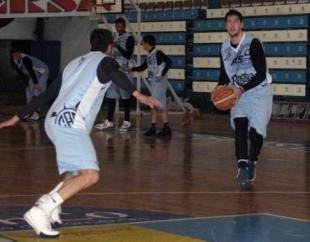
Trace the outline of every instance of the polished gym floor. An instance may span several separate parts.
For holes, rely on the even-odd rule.
[[[234,142],[227,115],[208,115],[197,121],[187,128],[182,128],[180,124],[180,116],[172,116],[173,137],[169,138],[144,138],[142,134],[149,124],[149,117],[146,115],[141,118],[134,118],[134,127],[127,133],[120,133],[117,128],[107,131],[93,131],[91,135],[93,139],[102,171],[100,182],[92,188],[76,196],[63,205],[63,224],[59,228],[62,233],[58,239],[48,241],[85,242],[108,242],[172,241],[245,242],[251,241],[266,242],[310,242],[310,124],[306,122],[294,122],[272,121],[269,128],[269,136],[264,145],[258,166],[257,179],[249,190],[241,190],[236,181],[236,163],[234,159]],[[23,213],[29,209],[40,195],[50,190],[59,180],[56,167],[54,147],[45,134],[41,123],[22,123],[15,127],[0,130],[0,241],[41,241],[22,219]]]

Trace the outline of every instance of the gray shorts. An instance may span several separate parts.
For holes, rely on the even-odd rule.
[[[65,128],[57,126],[48,122],[45,122],[45,129],[48,136],[53,143],[56,149],[57,160],[58,170],[60,175],[67,172],[73,173],[77,173],[81,170],[99,170],[98,160],[97,159],[96,152],[88,132],[86,130],[74,128]]]
[[[160,81],[153,81],[150,83],[151,85],[152,96],[160,101],[160,105],[157,109],[157,111],[164,112],[166,112],[167,111],[166,94],[168,84],[168,80],[166,79],[164,79]]]
[[[39,85],[40,85],[41,89],[39,93],[35,90],[35,85],[32,80],[31,78],[29,81],[29,87],[27,91],[26,89],[26,96],[29,97],[33,97],[37,96],[41,93],[45,91],[47,87],[47,85],[49,74],[49,70],[45,70],[45,72],[41,75],[38,77],[37,77]]]
[[[110,87],[107,91],[106,96],[107,98],[116,99],[130,99],[130,94],[124,90],[120,88],[118,88],[113,82]]]

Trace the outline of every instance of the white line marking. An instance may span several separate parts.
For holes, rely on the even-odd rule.
[[[279,195],[306,194],[306,195],[310,194],[310,191],[226,191],[196,192],[187,192],[177,191],[173,192],[174,191],[170,192],[114,192],[92,193],[82,193],[75,195],[78,196],[100,196],[121,195],[159,195],[163,194],[165,195],[169,194],[174,195],[184,194],[201,195],[219,195],[240,194],[272,194]],[[0,195],[0,198],[4,198],[29,197],[33,197],[43,195],[41,194],[2,194],[4,195]]]

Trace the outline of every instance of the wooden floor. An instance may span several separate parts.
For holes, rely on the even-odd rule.
[[[93,131],[92,135],[102,170],[100,183],[67,202],[66,206],[90,206],[112,208],[126,208],[144,210],[161,211],[192,216],[206,216],[229,215],[256,213],[268,213],[304,219],[310,219],[310,149],[309,142],[302,141],[298,142],[281,141],[281,128],[276,142],[269,138],[265,143],[258,168],[257,179],[249,191],[240,190],[235,180],[236,168],[234,158],[233,139],[227,136],[206,133],[203,127],[209,123],[205,120],[197,122],[194,127],[185,130],[176,127],[172,139],[142,138],[143,128],[139,127],[130,132],[123,134],[116,130],[107,132]],[[41,126],[37,124],[24,123],[14,128],[0,130],[0,150],[1,154],[0,171],[0,206],[31,206],[39,195],[49,191],[59,180],[56,169],[54,148],[46,136]],[[147,118],[137,120],[136,125],[144,127],[148,125]],[[221,122],[216,122],[209,125],[221,127],[228,125]],[[308,124],[303,124],[304,132],[309,128]],[[214,127],[211,133],[217,133]]]

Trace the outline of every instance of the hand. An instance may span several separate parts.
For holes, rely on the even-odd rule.
[[[112,45],[113,48],[118,48],[120,46],[115,42],[113,42]]]
[[[238,102],[243,92],[244,92],[242,87],[233,87],[235,96],[236,96],[236,99],[234,105],[235,106]]]
[[[36,92],[39,93],[40,93],[41,89],[40,84],[38,83],[36,83],[34,89],[35,87]]]
[[[141,94],[139,91],[134,91],[132,95],[140,102],[145,104],[149,106],[149,107],[153,109],[155,107],[157,107],[161,105],[160,101],[152,97]]]
[[[16,115],[14,116],[10,119],[0,122],[0,129],[6,127],[15,126],[20,120],[18,116]]]
[[[164,79],[164,76],[157,76],[156,79],[157,82],[159,82]]]
[[[218,85],[212,90],[211,95],[211,96],[210,100],[213,101],[213,95],[216,90],[226,87],[226,85]]]

